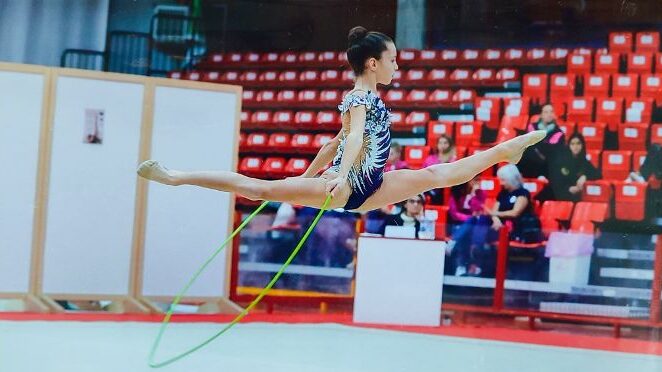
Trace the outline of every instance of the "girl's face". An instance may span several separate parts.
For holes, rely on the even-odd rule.
[[[394,44],[389,42],[386,50],[382,52],[380,60],[371,60],[371,68],[376,74],[376,82],[380,84],[386,85],[390,84],[393,78],[394,74],[398,69],[398,66],[396,60],[397,55],[397,51]],[[374,65],[372,65],[372,61],[374,61]]]
[[[440,137],[437,144],[437,149],[439,153],[444,153],[449,150],[450,146],[449,140],[444,137]]]
[[[423,202],[420,197],[416,196],[410,198],[406,201],[405,206],[406,213],[410,216],[415,216],[421,213],[422,208],[423,206]]]
[[[580,139],[575,137],[570,140],[569,144],[569,148],[571,152],[574,156],[578,156],[581,152],[583,148],[582,141],[581,143]]]

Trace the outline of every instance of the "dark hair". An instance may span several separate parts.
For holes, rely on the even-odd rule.
[[[370,58],[381,59],[381,55],[383,51],[387,50],[387,42],[393,43],[393,40],[388,36],[382,33],[374,31],[369,31],[365,28],[361,26],[356,26],[349,31],[348,40],[347,59],[356,76],[362,75],[365,70],[365,62]]]
[[[459,202],[461,198],[469,194],[470,190],[469,189],[469,182],[464,182],[466,183],[459,184],[452,186],[450,191],[453,198],[458,202]]]
[[[575,132],[568,138],[567,142],[568,150],[569,150],[570,143],[573,139],[578,138],[582,145],[582,148],[580,152],[577,157],[580,159],[585,159],[586,157],[586,143],[585,139],[582,134],[578,133],[579,132]]]

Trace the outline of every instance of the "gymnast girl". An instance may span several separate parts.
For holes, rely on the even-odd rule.
[[[391,141],[389,111],[377,93],[377,84],[389,85],[398,66],[396,61],[397,51],[393,40],[385,34],[358,26],[351,29],[348,36],[347,59],[356,77],[354,88],[346,94],[338,107],[342,116],[342,127],[334,139],[324,145],[304,173],[298,176],[277,180],[265,180],[249,177],[232,171],[185,171],[168,169],[152,159],[141,163],[137,171],[140,176],[153,181],[172,186],[191,185],[239,194],[251,200],[266,200],[319,208],[324,204],[329,195],[333,198],[328,205],[329,209],[342,208],[348,211],[365,212],[408,199],[429,190],[466,183],[484,170],[500,162],[517,163],[526,148],[544,139],[546,131],[533,131],[497,145],[489,149],[450,163],[436,164],[418,170],[402,169],[384,173]],[[319,176],[318,174],[330,161],[333,165]]]

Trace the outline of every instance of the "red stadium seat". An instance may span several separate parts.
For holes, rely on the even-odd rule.
[[[467,84],[470,80],[471,82],[471,70],[466,68],[457,68],[451,72],[449,80],[453,85],[458,85]]]
[[[436,69],[431,69],[427,76],[427,84],[434,86],[441,84],[446,84],[449,80],[449,74],[448,70],[444,69],[434,68]]]
[[[653,53],[638,52],[636,53],[629,53],[627,60],[627,72],[640,74],[645,73],[651,73],[653,65]]]
[[[487,65],[499,64],[503,62],[503,58],[504,54],[501,50],[497,49],[486,49],[483,53],[482,59],[485,61]]]
[[[334,51],[323,51],[325,52],[320,52],[318,55],[318,63],[322,66],[328,66],[335,65],[338,58],[338,53]]]
[[[248,150],[252,150],[263,149],[267,147],[268,139],[268,135],[265,133],[251,133],[246,140],[246,146]]]
[[[512,98],[506,97],[503,99],[504,111],[504,115],[514,117],[527,116],[529,115],[530,97],[522,97]],[[526,125],[522,128],[517,129],[526,129]]]
[[[426,142],[428,146],[434,146],[437,142],[438,138],[442,135],[446,135],[452,138],[453,136],[454,126],[453,122],[445,121],[429,121],[427,128],[427,142]]]
[[[602,73],[604,74],[587,74],[583,76],[584,90],[584,96],[604,97],[609,97],[610,81],[610,75]]]
[[[276,92],[272,90],[265,90],[257,92],[256,103],[257,103],[261,105],[273,105],[276,101]]]
[[[319,91],[310,89],[311,90],[303,90],[298,93],[298,101],[300,105],[307,106],[315,106],[319,104]]]
[[[243,86],[244,85],[250,85],[255,86],[258,81],[258,77],[259,75],[257,71],[246,71],[241,74],[239,79]]]
[[[575,206],[570,226],[570,231],[584,233],[592,234],[595,229],[594,223],[601,223],[608,217],[608,203],[579,202]]]
[[[441,51],[440,56],[439,62],[443,65],[457,65],[459,62],[459,51],[455,50],[446,49]]]
[[[572,122],[565,122],[557,121],[558,127],[562,130],[566,137],[567,138],[576,131],[576,127],[577,127],[576,123]]]
[[[495,70],[486,68],[479,68],[473,72],[472,79],[474,82],[486,85],[493,84],[496,80],[496,75]]]
[[[321,134],[317,134],[314,136],[313,143],[313,147],[315,148],[319,148],[321,147],[332,140],[335,136],[332,134],[327,133],[323,133]]]
[[[216,71],[212,71],[208,72],[204,72],[202,77],[202,81],[213,83],[220,83],[222,80],[222,75],[220,72]]]
[[[456,123],[455,134],[455,144],[458,146],[470,146],[474,143],[479,143],[480,141],[482,129],[482,123],[477,121],[473,122],[460,122]]]
[[[538,48],[534,48],[527,51],[525,57],[526,61],[531,64],[545,64],[548,60],[548,52],[546,49]]]
[[[573,54],[569,54],[567,61],[567,72],[570,74],[586,74],[591,72],[591,55]]]
[[[186,79],[192,81],[201,81],[202,79],[202,73],[198,71],[191,71],[186,74]]]
[[[565,48],[558,48],[558,47],[550,50],[550,57],[549,57],[551,61],[566,61],[568,56],[570,52],[569,49]]]
[[[420,168],[423,162],[429,153],[429,146],[405,146],[404,151],[404,158],[407,163],[414,169]]]
[[[642,74],[640,77],[641,82],[640,93],[640,98],[651,98],[658,102],[662,103],[662,73],[658,70],[658,74]]]
[[[391,89],[389,90],[388,90],[384,98],[384,99],[389,105],[396,106],[402,106],[405,104],[406,100],[406,96],[407,92],[405,90],[399,89]]]
[[[527,190],[528,190],[532,198],[535,198],[539,192],[543,189],[548,182],[545,180],[538,179],[532,178],[534,179],[524,179],[523,182],[523,187]]]
[[[263,159],[259,157],[245,157],[241,159],[239,167],[239,173],[247,175],[255,175],[261,173],[262,168],[263,164]]]
[[[320,86],[336,86],[342,84],[342,75],[339,71],[335,70],[324,70],[320,75]]]
[[[307,129],[314,129],[317,125],[315,113],[312,111],[300,111],[295,114],[294,121],[297,127]]]
[[[631,123],[650,123],[652,118],[653,102],[653,98],[627,98],[625,102],[625,118],[624,122]]]
[[[632,51],[633,43],[633,36],[631,32],[611,32],[609,35],[609,51],[616,53],[626,53]]]
[[[550,80],[550,100],[552,103],[563,102],[567,101],[574,96],[575,84],[575,75],[567,74],[552,74]]]
[[[269,137],[268,146],[275,151],[283,151],[287,150],[290,146],[291,138],[290,134],[286,133],[272,133]]]
[[[604,180],[591,180],[593,181],[588,181],[584,184],[584,188],[582,191],[582,200],[588,202],[599,202],[610,203],[613,194],[611,182]]]
[[[501,189],[500,180],[496,177],[480,177],[480,188],[485,194],[486,198],[496,198]]]
[[[418,61],[419,51],[420,50],[410,49],[403,49],[405,50],[400,50],[398,53],[398,64],[402,66],[408,66],[413,64]]]
[[[574,97],[569,101],[567,111],[567,121],[592,121],[593,119],[594,98],[584,97]]]
[[[596,116],[595,121],[607,123],[608,127],[613,131],[613,129],[617,128],[618,124],[622,122],[623,110],[623,99],[614,97],[615,98],[601,98],[597,99],[596,104]]]
[[[539,216],[544,234],[547,235],[552,232],[561,230],[560,222],[566,221],[570,221],[574,204],[569,201],[555,201],[549,200],[542,203],[541,212]]]
[[[638,74],[616,74],[612,76],[612,96],[633,97],[637,97],[638,79]]]
[[[577,124],[577,131],[585,138],[586,146],[587,150],[599,150],[603,149],[604,140],[605,136],[606,124],[602,122],[581,122]]]
[[[508,64],[513,65],[521,64],[524,60],[525,54],[524,50],[521,48],[510,48],[505,51],[505,53],[504,58]]]
[[[634,151],[633,154],[633,160],[632,158],[633,166],[633,171],[639,171],[641,166],[645,160],[647,155],[647,151]]]
[[[425,66],[432,66],[436,64],[439,57],[439,54],[437,50],[421,50],[419,56],[418,65]]]
[[[297,71],[293,71],[289,70],[291,71],[282,71],[279,75],[278,79],[280,83],[284,86],[295,86],[299,85],[299,75]],[[283,55],[282,57],[281,55],[281,61],[282,59]],[[296,56],[295,54],[295,58],[296,60]]]
[[[655,53],[659,52],[660,48],[660,37],[659,32],[655,31],[648,31],[644,32],[636,32],[635,51],[640,52],[648,52]]]
[[[259,81],[261,85],[268,86],[277,86],[278,82],[278,74],[280,74],[276,71],[264,71],[259,75],[258,80]]]
[[[601,54],[596,54],[594,58],[594,70],[596,74],[615,74],[619,72],[619,54],[612,52],[613,53]]]
[[[433,106],[444,106],[448,105],[451,101],[452,97],[452,92],[448,89],[437,89],[432,91],[428,98],[429,104]]]
[[[475,102],[475,117],[477,120],[485,122],[488,128],[493,129],[498,129],[500,124],[501,112],[501,98],[487,97],[478,97]]]
[[[477,62],[480,61],[480,51],[476,49],[466,49],[461,52],[460,57],[460,62],[467,65],[477,65]]]
[[[448,210],[448,206],[432,205],[427,204],[425,207],[425,217],[430,220],[435,221],[435,240],[445,240],[447,227],[446,229]]]
[[[319,101],[321,105],[328,106],[334,106],[340,104],[342,98],[340,90],[322,90],[319,95]]]
[[[602,171],[604,179],[615,180],[624,180],[629,174],[631,169],[632,151],[608,151],[606,150],[602,152]]]
[[[271,53],[266,53],[261,55],[260,58],[260,64],[266,66],[270,66],[278,64],[279,58],[279,53],[273,52],[269,52]]]
[[[519,70],[512,68],[503,68],[497,71],[495,79],[500,82],[520,81],[520,75]]]
[[[250,117],[251,113],[248,111],[242,110],[242,111],[240,115],[240,121],[242,126],[250,123]]]
[[[413,111],[406,116],[405,123],[410,126],[424,126],[430,121],[430,116],[429,112],[423,111]]]
[[[284,52],[280,54],[279,59],[279,63],[285,65],[296,65],[298,61],[298,54],[295,52]]]
[[[316,70],[305,70],[307,71],[302,71],[299,76],[299,81],[301,86],[310,87],[315,87],[319,85],[320,81],[320,73]]]
[[[339,112],[335,111],[319,111],[316,119],[318,127],[320,127],[332,130],[340,129],[340,117]]]
[[[286,174],[285,168],[286,162],[285,158],[281,157],[269,157],[266,158],[262,167],[262,172],[267,174],[268,177],[275,178],[280,178],[285,176]]]
[[[586,151],[586,158],[591,164],[597,168],[600,168],[601,154],[602,150],[590,150],[590,149]]]
[[[618,136],[619,150],[624,150],[641,151],[646,150],[647,133],[648,129],[648,124],[638,123],[623,123],[619,125]]]
[[[297,133],[292,136],[290,147],[295,150],[307,150],[313,148],[313,138],[312,134],[306,133]],[[297,112],[297,117],[299,114]]]
[[[307,52],[303,52],[299,54],[298,58],[298,62],[301,66],[310,67],[317,65],[318,60],[318,56],[316,52],[308,51]]]
[[[614,182],[615,192],[615,218],[619,220],[625,220],[640,221],[644,219],[645,215],[646,192],[647,184],[645,183],[627,183],[620,181]]]
[[[411,69],[407,71],[401,82],[407,86],[419,86],[423,85],[426,81],[426,71],[422,69]]]
[[[227,71],[222,75],[221,80],[222,82],[230,84],[239,84],[240,78],[240,73],[236,71]]]
[[[232,64],[236,65],[237,64],[241,64],[243,61],[243,56],[241,53],[233,52],[229,52],[231,53],[227,53],[224,57],[224,62],[228,64]]]
[[[292,105],[298,102],[296,91],[292,90],[282,90],[277,94],[276,101],[277,101],[279,105],[284,106]]]
[[[301,175],[307,169],[310,164],[310,161],[304,158],[290,158],[287,163],[284,170],[287,175],[294,176]]]
[[[287,127],[291,126],[294,122],[294,115],[293,111],[276,111],[273,116],[272,123],[273,125],[281,127]]]
[[[173,79],[183,80],[185,76],[186,75],[182,72],[178,71],[169,71],[167,75],[168,78]]]
[[[464,89],[460,89],[455,92],[452,97],[451,100],[453,102],[463,104],[461,103],[466,103],[473,102],[476,96],[476,92],[472,90]]]
[[[429,91],[421,89],[412,89],[407,95],[405,100],[408,105],[419,106],[425,106],[428,101]]]
[[[271,126],[272,122],[272,112],[270,111],[256,111],[252,114],[251,119],[251,123],[256,126],[261,127],[267,127]]]

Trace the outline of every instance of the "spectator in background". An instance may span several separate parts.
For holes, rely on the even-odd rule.
[[[381,233],[383,236],[386,226],[392,225],[395,226],[413,226],[415,229],[416,238],[418,238],[421,225],[420,221],[424,216],[423,216],[425,200],[424,195],[420,194],[409,198],[403,202],[402,211],[400,214],[392,215],[387,216]]]
[[[658,218],[662,216],[662,145],[654,143],[650,145],[644,162],[638,171],[630,174],[627,181],[642,182],[648,182],[648,188],[646,198],[646,214],[648,218]]]
[[[480,275],[480,268],[474,254],[477,248],[482,248],[488,238],[491,218],[484,214],[485,194],[479,187],[479,181],[475,178],[464,184],[451,187],[451,196],[449,202],[449,222],[452,231],[451,235],[452,239],[447,243],[447,254],[450,254],[455,267],[455,276],[467,275]],[[491,234],[494,238],[497,234]]]
[[[528,125],[527,132],[538,130],[543,130],[547,131],[547,136],[540,142],[535,145],[528,148],[524,153],[521,161],[518,165],[522,175],[529,177],[547,176],[546,172],[548,168],[549,161],[555,153],[559,152],[565,143],[565,135],[558,125],[556,119],[553,106],[550,104],[543,105],[539,120]]]
[[[568,139],[568,145],[560,149],[559,153],[552,157],[548,165],[548,175],[549,183],[541,192],[536,199],[543,201],[551,199],[554,200],[563,200],[576,202],[581,200],[582,191],[587,180],[594,180],[602,178],[601,172],[593,166],[591,162],[586,159],[586,144],[583,136],[579,133],[575,133]]]
[[[457,160],[456,151],[453,141],[448,135],[442,134],[438,139],[435,147],[431,147],[431,153],[424,160],[422,167],[427,167],[435,164],[448,163]]]
[[[498,169],[497,176],[501,183],[502,189],[497,196],[496,202],[492,209],[485,209],[492,219],[492,228],[497,231],[506,223],[512,223],[512,227],[510,239],[519,241],[525,243],[533,243],[542,241],[542,232],[539,218],[535,215],[530,194],[523,186],[522,176],[517,167],[513,164],[508,164]]]
[[[402,158],[402,146],[396,142],[391,142],[389,155],[386,164],[384,171],[386,172],[396,170],[409,168],[409,166]]]

